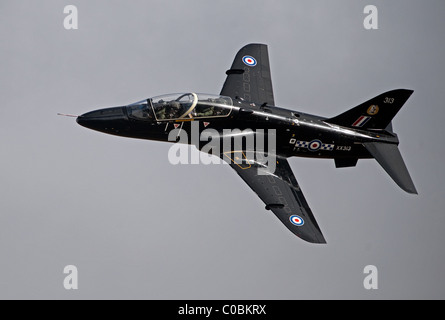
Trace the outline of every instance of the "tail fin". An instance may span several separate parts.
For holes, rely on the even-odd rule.
[[[417,194],[417,191],[412,180],[405,164],[398,148],[397,144],[392,144],[377,142],[372,142],[368,143],[363,143],[364,146],[383,168],[400,187],[408,193]]]
[[[378,129],[383,130],[389,126],[393,118],[409,98],[413,92],[413,90],[401,89],[393,90],[382,94],[372,99],[333,118],[324,121],[341,126],[362,129]]]

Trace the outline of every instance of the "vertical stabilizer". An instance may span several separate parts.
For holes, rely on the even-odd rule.
[[[346,127],[350,127],[363,130],[376,129],[382,130],[388,127],[394,117],[406,102],[412,94],[414,90],[402,89],[398,89],[396,90],[388,91],[353,108],[335,117],[326,120],[324,121]]]

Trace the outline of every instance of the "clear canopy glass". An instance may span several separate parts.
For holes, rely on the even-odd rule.
[[[129,117],[135,118],[141,120],[149,120],[164,121],[181,120],[207,118],[226,117],[230,115],[232,109],[233,103],[231,98],[223,96],[205,94],[187,93],[178,93],[159,96],[137,102],[127,106],[127,110]]]
[[[129,116],[129,117],[134,118],[141,120],[145,120],[149,121],[154,119],[153,114],[149,105],[148,100],[144,100],[131,104],[127,106],[127,112]]]
[[[153,109],[155,117],[158,121],[179,120],[206,118],[224,117],[228,116],[231,112],[233,104],[231,97],[204,94],[188,93],[182,93],[180,94],[173,94],[160,96],[149,99]]]

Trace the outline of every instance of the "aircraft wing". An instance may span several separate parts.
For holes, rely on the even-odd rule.
[[[277,157],[277,163],[275,172],[271,173],[264,169],[264,165],[259,164],[253,160],[248,160],[243,152],[235,152],[230,153],[225,153],[222,157],[241,177],[260,198],[266,205],[266,209],[271,210],[288,229],[297,236],[306,241],[313,243],[326,243],[325,239],[301,190],[286,158]],[[237,164],[234,158],[244,157],[243,164]]]
[[[265,103],[269,105],[275,105],[270,69],[268,51],[267,45],[261,44],[249,44],[241,49],[237,54],[231,68],[226,72],[227,77],[220,95],[228,96],[234,99],[239,97],[247,101],[262,105]]]

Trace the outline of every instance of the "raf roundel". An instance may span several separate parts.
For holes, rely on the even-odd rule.
[[[257,62],[255,58],[251,56],[244,56],[242,59],[245,65],[246,64],[248,66],[253,67],[257,65]]]
[[[322,145],[322,142],[319,140],[314,140],[310,142],[308,148],[311,151],[316,151],[320,149]]]
[[[299,227],[304,225],[304,221],[300,216],[296,215],[293,215],[289,218],[291,223],[297,226],[299,226]]]

